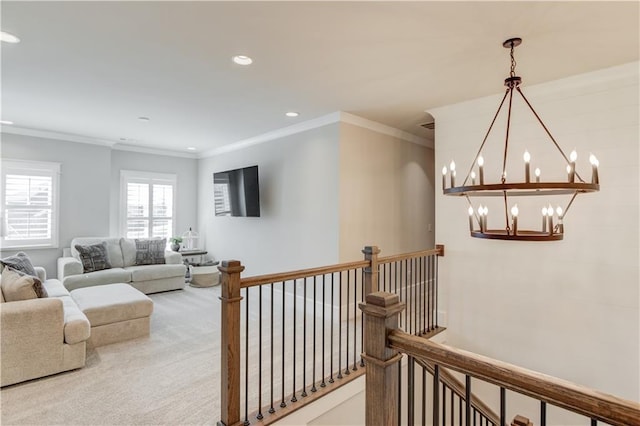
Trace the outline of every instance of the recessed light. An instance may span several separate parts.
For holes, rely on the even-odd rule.
[[[288,117],[296,117],[300,115],[298,114],[300,113],[291,111],[284,114]]]
[[[144,122],[149,122],[151,118],[142,116],[137,118],[139,119],[137,120]]]
[[[191,151],[195,151],[197,149],[194,147],[187,147],[187,150]]]
[[[5,120],[0,120],[0,124],[5,125],[12,125],[14,124],[13,121]]]
[[[248,65],[252,64],[253,60],[249,57],[244,55],[235,55],[237,56],[233,56],[232,60],[237,64],[242,65]]]
[[[2,31],[0,31],[0,40],[4,42],[11,43],[19,43],[20,39],[16,36],[12,34]]]
[[[122,141],[126,141],[127,139],[123,137],[120,137],[119,140]]]

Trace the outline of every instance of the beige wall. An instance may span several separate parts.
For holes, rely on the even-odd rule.
[[[434,244],[434,234],[428,227],[434,223],[433,149],[347,123],[340,123],[340,190],[340,228],[339,257],[341,262],[362,259],[361,249],[366,245],[377,245],[382,249],[381,256],[431,248]]]
[[[590,180],[589,152],[595,153],[600,161],[601,192],[578,197],[565,221],[565,241],[544,243],[493,241],[469,238],[467,206],[463,199],[443,196],[439,189],[436,199],[436,240],[446,245],[446,255],[440,262],[441,306],[448,311],[448,339],[450,344],[635,400],[640,398],[640,361],[639,184],[640,172],[639,149],[639,89],[638,62],[523,89],[563,148],[579,151],[578,171]],[[436,164],[440,168],[454,157],[463,171],[469,166],[501,97],[497,95],[430,111],[436,118]],[[525,140],[530,148],[549,143],[543,134],[526,132],[514,140]],[[533,157],[547,176],[558,166],[543,154]],[[538,224],[541,203],[535,210],[521,209],[522,220]],[[494,209],[497,215],[489,218],[490,225],[499,226],[500,210]],[[522,162],[522,152],[515,152],[516,160]]]

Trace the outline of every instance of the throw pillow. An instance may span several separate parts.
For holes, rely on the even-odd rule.
[[[165,264],[165,257],[166,239],[149,239],[143,240],[135,239],[136,249],[136,260],[135,264],[138,265]]]
[[[47,297],[47,293],[39,279],[33,276],[22,274],[7,266],[2,272],[0,285],[3,296],[6,302],[34,299],[41,297]]]
[[[6,267],[9,267],[19,272],[36,277],[37,275],[35,269],[26,253],[22,252],[17,252],[14,256],[10,256],[6,258],[0,260],[0,263]]]
[[[106,242],[100,242],[102,243],[87,246],[79,245],[75,245],[75,248],[78,252],[84,269],[84,273],[92,272],[111,268],[111,266],[108,255]]]

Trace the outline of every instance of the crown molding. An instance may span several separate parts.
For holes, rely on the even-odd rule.
[[[168,150],[150,147],[117,143],[112,146],[113,150],[125,151],[158,155],[195,159],[199,156],[195,153],[181,152],[180,151]]]
[[[116,144],[116,142],[108,140],[73,134],[26,128],[22,127],[17,127],[13,125],[3,125],[1,131],[3,133],[20,135],[59,140],[111,147]]]
[[[378,122],[363,118],[359,116],[344,112],[340,112],[340,121],[351,124],[371,130],[379,133],[384,134],[409,142],[428,147],[432,149],[434,148],[434,141],[421,137],[412,134]]]

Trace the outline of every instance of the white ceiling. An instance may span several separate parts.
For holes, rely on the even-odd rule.
[[[627,2],[119,2],[2,2],[1,28],[22,38],[18,45],[1,44],[2,119],[15,122],[2,131],[19,132],[27,129],[77,135],[95,140],[127,144],[186,152],[188,146],[196,147],[199,153],[341,110],[427,138],[433,135],[418,126],[430,119],[424,110],[503,91],[501,82],[508,73],[508,51],[501,47],[502,40],[519,35],[525,42],[516,51],[519,73],[527,85],[639,60],[639,2]],[[248,54],[256,61],[248,68],[231,63],[232,55]],[[299,111],[298,118],[285,118],[285,111]],[[139,115],[152,118],[147,124],[136,120]]]

